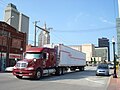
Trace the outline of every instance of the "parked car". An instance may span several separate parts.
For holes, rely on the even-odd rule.
[[[12,72],[14,67],[6,67],[5,72]]]
[[[109,76],[109,68],[108,64],[100,64],[97,66],[96,75],[96,76],[100,75],[104,75]]]
[[[110,67],[108,68],[113,69],[114,68],[114,64],[111,63],[107,65]]]

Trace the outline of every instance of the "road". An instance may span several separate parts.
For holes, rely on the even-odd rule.
[[[0,73],[0,90],[106,90],[109,82],[110,77],[102,76],[95,76],[95,67],[86,67],[86,71],[76,72],[72,73],[74,72],[66,73],[65,75],[59,76],[48,76],[44,77],[40,80],[32,80],[27,78],[21,79],[23,80],[18,79],[10,73]]]

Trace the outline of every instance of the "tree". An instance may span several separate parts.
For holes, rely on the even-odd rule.
[[[93,62],[93,58],[91,56],[91,65]]]
[[[97,61],[96,63],[96,58],[94,56],[94,65],[96,65]]]

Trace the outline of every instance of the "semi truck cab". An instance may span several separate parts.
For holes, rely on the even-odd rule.
[[[54,49],[48,48],[31,48],[25,52],[24,59],[20,61],[18,61],[14,67],[13,71],[13,75],[14,75],[18,78],[22,78],[24,76],[28,76],[32,78],[38,79],[42,78],[40,77],[44,75],[42,74],[46,74],[48,73],[48,69],[50,69],[51,69],[51,71],[49,70],[49,73],[55,71],[54,69],[53,71],[54,66],[55,68],[56,63],[56,59],[55,55],[56,57],[55,53],[56,54]]]

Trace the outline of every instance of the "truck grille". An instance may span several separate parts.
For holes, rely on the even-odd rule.
[[[27,62],[18,62],[16,65],[17,68],[26,68],[28,64]]]

